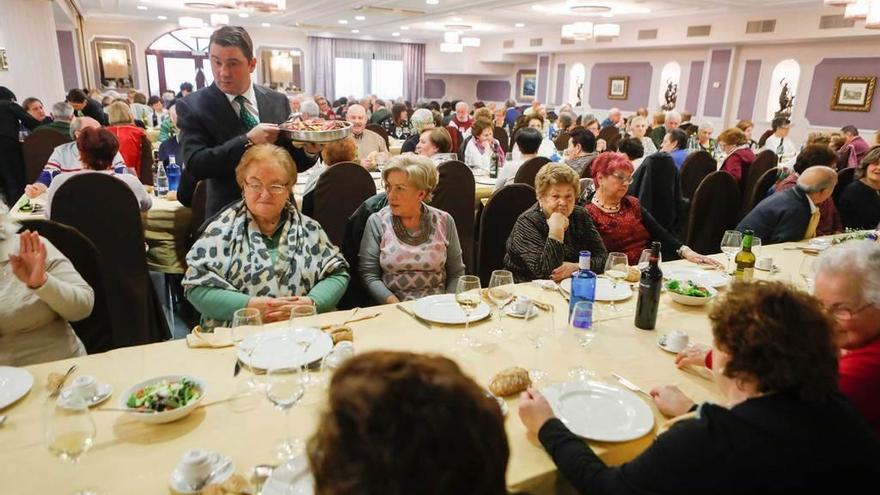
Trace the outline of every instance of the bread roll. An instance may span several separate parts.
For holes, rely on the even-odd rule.
[[[349,341],[353,342],[353,332],[351,328],[347,326],[333,326],[325,331],[330,334],[332,341],[334,345],[342,341]]]
[[[637,282],[640,280],[641,272],[637,266],[629,266],[627,275],[624,279],[628,282]]]
[[[499,372],[492,380],[489,385],[490,392],[496,396],[503,397],[514,395],[526,390],[532,384],[527,370],[519,367],[512,367]]]

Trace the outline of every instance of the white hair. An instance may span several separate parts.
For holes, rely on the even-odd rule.
[[[680,122],[682,118],[680,113],[674,110],[670,111],[665,114],[665,122],[668,122],[672,120],[676,120]]]
[[[855,280],[861,280],[861,299],[880,309],[880,244],[867,240],[853,240],[834,246],[824,251],[819,257],[816,263],[816,275],[827,273],[851,278]]]
[[[469,107],[468,103],[463,101],[458,101],[460,102],[456,103],[455,108],[456,111],[461,107],[465,108],[463,109],[468,109]]]
[[[424,130],[427,125],[434,123],[433,114],[430,110],[421,108],[414,111],[412,116],[410,117],[410,121],[412,125],[416,130],[420,132]]]
[[[58,120],[68,121],[72,119],[74,110],[67,102],[61,101],[53,104],[51,112],[54,118]]]
[[[620,114],[621,112],[619,108],[615,107],[613,107],[608,111],[609,116],[615,114]]]
[[[701,122],[698,129],[699,131],[708,130],[714,130],[714,126],[709,122]]]
[[[312,118],[319,116],[320,110],[318,104],[313,100],[306,100],[301,103],[300,111],[303,113],[308,114],[309,117]]]

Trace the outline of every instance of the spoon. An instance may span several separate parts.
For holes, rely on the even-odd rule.
[[[77,365],[73,364],[67,371],[60,381],[55,389],[50,395],[50,397],[57,397],[60,393],[66,381],[73,373],[77,369]]]

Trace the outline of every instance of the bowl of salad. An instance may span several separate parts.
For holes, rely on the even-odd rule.
[[[146,423],[160,424],[175,421],[184,417],[191,413],[203,399],[206,391],[205,383],[195,377],[184,375],[168,375],[150,379],[132,386],[120,398],[120,407],[130,410],[129,414]]]
[[[704,305],[717,296],[717,291],[713,288],[696,284],[692,281],[687,281],[671,280],[664,285],[674,301],[684,305],[693,306],[700,306]]]

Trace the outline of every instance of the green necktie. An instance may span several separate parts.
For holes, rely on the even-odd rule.
[[[258,122],[254,115],[249,111],[245,105],[246,98],[241,95],[237,95],[234,100],[239,104],[240,111],[239,112],[239,116],[241,123],[245,130],[245,131],[249,131],[256,126],[257,126]]]

